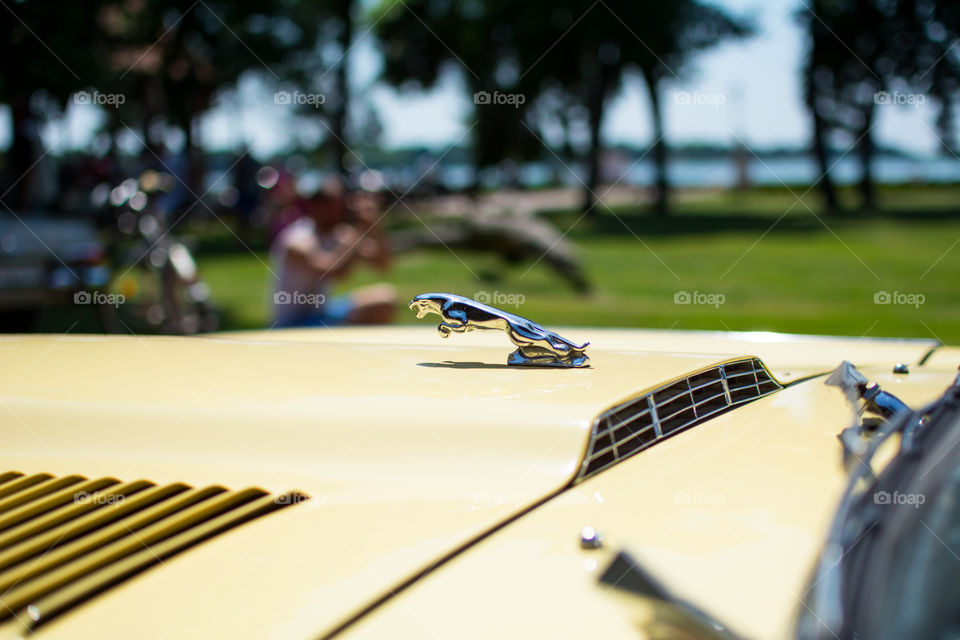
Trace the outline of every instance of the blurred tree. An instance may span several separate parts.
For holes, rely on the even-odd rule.
[[[126,0],[104,8],[100,12],[99,25],[110,46],[103,65],[134,98],[131,102],[143,131],[143,139],[151,148],[161,143],[163,126],[153,127],[156,123],[174,125],[184,132],[187,155],[195,160],[191,174],[191,188],[198,193],[202,171],[195,153],[195,118],[210,107],[217,92],[233,85],[243,73],[254,72],[279,85],[284,82],[293,82],[302,90],[308,87],[315,62],[319,27],[333,16],[325,7],[293,0],[283,0],[268,5],[250,0],[207,0],[202,3],[162,0]]]
[[[0,57],[6,61],[4,71],[0,76],[0,101],[10,105],[13,129],[12,143],[4,167],[5,176],[0,185],[0,194],[5,204],[15,210],[25,207],[34,177],[31,171],[39,160],[37,146],[39,142],[33,123],[37,109],[31,107],[31,99],[42,89],[47,99],[42,101],[48,108],[63,104],[77,91],[85,87],[98,72],[97,52],[103,52],[103,44],[88,35],[96,31],[95,17],[97,8],[107,3],[98,1],[59,3],[30,0],[4,4],[0,26]]]
[[[335,0],[334,5],[335,18],[338,27],[337,42],[339,50],[336,79],[336,97],[337,103],[332,115],[332,125],[333,141],[336,169],[346,179],[348,171],[346,157],[349,150],[346,140],[347,136],[348,118],[350,97],[348,53],[353,43],[354,20],[353,11],[354,0]]]
[[[843,131],[851,138],[861,164],[860,190],[863,206],[871,209],[875,204],[872,165],[875,146],[873,132],[878,97],[887,77],[894,72],[894,55],[903,56],[903,51],[894,54],[894,46],[888,40],[893,33],[888,30],[887,17],[880,9],[878,0],[814,0],[801,15],[807,22],[810,44],[804,76],[805,100],[811,111],[814,128],[814,149],[821,175],[819,182],[829,210],[839,211],[839,203],[829,175],[830,165],[829,151],[830,132]]]
[[[651,100],[654,132],[653,154],[657,167],[656,212],[667,213],[667,153],[660,105],[663,79],[681,74],[695,54],[730,38],[747,35],[749,26],[714,6],[691,0],[666,2],[611,0],[587,6],[572,0],[510,2],[506,0],[468,1],[438,0],[384,1],[379,8],[378,29],[385,53],[385,78],[401,88],[409,84],[428,87],[435,84],[445,69],[459,68],[476,105],[475,162],[481,168],[509,157],[520,159],[544,155],[540,139],[552,139],[561,156],[576,155],[587,168],[583,209],[592,212],[600,175],[601,126],[609,97],[619,90],[627,74],[635,72],[647,87]]]
[[[916,15],[921,24],[923,36],[916,41],[914,64],[919,73],[918,79],[923,83],[929,83],[927,92],[941,103],[937,119],[937,127],[943,151],[957,158],[960,143],[958,139],[957,124],[954,114],[960,100],[960,52],[956,46],[960,40],[960,4],[941,0],[916,0]]]
[[[202,185],[202,155],[194,153],[197,116],[209,108],[218,92],[231,87],[245,73],[257,73],[279,88],[294,86],[302,93],[319,92],[331,98],[323,107],[331,122],[338,167],[343,168],[348,97],[347,70],[342,63],[332,75],[322,68],[323,52],[333,46],[331,70],[343,59],[351,41],[351,0],[323,3],[282,0],[267,4],[250,0],[208,0],[198,3],[187,0],[90,0],[58,4],[48,0],[25,0],[3,5],[9,16],[0,23],[0,50],[10,62],[0,80],[0,102],[10,103],[14,119],[14,144],[7,162],[10,185],[23,175],[36,156],[37,141],[26,135],[31,97],[42,95],[48,110],[76,98],[76,92],[87,90],[86,96],[123,95],[122,105],[105,108],[112,141],[128,122],[153,152],[158,153],[169,125],[183,131],[187,157],[194,161],[187,177],[196,194]],[[317,114],[313,104],[299,107]]]
[[[876,147],[873,130],[878,108],[891,108],[899,104],[913,105],[926,98],[924,91],[940,99],[942,105],[938,125],[945,140],[952,139],[951,104],[955,103],[960,83],[960,58],[952,49],[958,38],[960,10],[955,3],[944,0],[814,0],[799,11],[810,41],[803,71],[805,98],[813,124],[813,148],[821,175],[818,182],[823,192],[828,211],[840,212],[840,207],[830,175],[829,151],[832,134],[843,132],[855,148],[861,164],[860,194],[862,208],[873,209],[876,205],[872,162]]]
[[[531,35],[530,13],[527,5],[518,5],[499,0],[484,2],[479,0],[453,1],[412,0],[408,2],[385,0],[376,9],[373,17],[384,54],[384,78],[401,89],[434,86],[445,72],[459,71],[465,82],[465,87],[477,104],[476,121],[472,132],[475,169],[494,166],[506,158],[528,159],[537,157],[541,148],[522,124],[531,102],[525,99],[520,103],[495,105],[483,103],[485,93],[493,101],[493,88],[525,96],[536,87],[530,76],[521,76],[520,48],[523,44],[516,34],[521,32],[523,39]]]
[[[830,172],[830,161],[828,135],[831,129],[830,108],[823,86],[829,86],[832,75],[828,70],[831,61],[838,57],[837,47],[843,45],[840,41],[831,37],[819,14],[820,4],[819,0],[815,2],[801,13],[801,18],[807,20],[806,30],[809,40],[806,63],[803,73],[803,90],[804,100],[812,120],[812,149],[817,163],[819,174],[814,184],[821,189],[828,212],[839,212],[840,205]]]

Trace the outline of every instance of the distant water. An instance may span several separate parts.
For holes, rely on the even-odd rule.
[[[873,170],[876,181],[889,184],[903,184],[916,182],[947,183],[960,181],[960,160],[953,158],[914,159],[888,155],[877,157],[873,163]],[[750,183],[763,186],[785,184],[810,184],[820,177],[820,171],[813,158],[787,157],[762,159],[751,158],[748,164],[747,175]],[[737,183],[737,171],[733,161],[725,159],[690,160],[684,159],[671,163],[667,168],[673,185],[684,186],[732,187]],[[861,174],[860,164],[856,159],[848,156],[832,161],[831,176],[837,184],[851,184],[859,181]],[[634,185],[650,185],[655,177],[652,165],[640,163],[628,172],[627,179]]]
[[[878,155],[873,162],[874,178],[879,182],[890,184],[905,184],[918,182],[937,183],[949,183],[960,182],[960,160],[950,157],[915,159],[892,155]],[[760,186],[810,184],[819,176],[818,167],[812,158],[793,156],[761,158],[750,157],[747,166],[747,176],[751,184]],[[683,187],[734,187],[737,182],[737,169],[732,159],[726,158],[692,159],[683,158],[671,161],[668,166],[668,174],[673,185]],[[515,175],[524,186],[534,187],[557,183],[576,186],[585,180],[585,172],[569,167],[549,165],[545,163],[529,163],[518,168]],[[653,184],[655,173],[653,163],[645,159],[631,167],[630,162],[608,163],[604,171],[604,182],[612,182],[623,176],[620,183],[635,186],[648,186]],[[437,167],[434,180],[452,189],[464,188],[472,183],[472,171],[467,165],[451,164]],[[831,176],[837,184],[855,184],[860,178],[860,167],[857,158],[851,155],[832,160]],[[496,187],[504,176],[493,170],[483,176],[482,180],[487,186]],[[406,180],[394,174],[400,183]]]

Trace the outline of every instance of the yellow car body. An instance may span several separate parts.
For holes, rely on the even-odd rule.
[[[846,359],[913,407],[937,397],[955,377],[960,351],[931,341],[824,338],[778,334],[561,328],[563,336],[591,343],[589,369],[508,368],[504,335],[476,333],[441,341],[428,326],[406,327],[228,333],[200,337],[0,336],[0,472],[16,472],[6,482],[42,474],[57,478],[144,480],[161,485],[253,487],[292,504],[161,555],[152,565],[109,573],[113,557],[81,556],[7,586],[0,601],[10,613],[0,625],[0,633],[16,638],[33,630],[42,638],[216,637],[315,638],[337,635],[348,638],[649,637],[660,623],[648,602],[600,583],[597,578],[618,552],[627,551],[668,589],[743,637],[789,637],[847,477],[838,433],[852,424],[852,408],[840,391],[824,385],[824,376]],[[784,388],[710,418],[584,479],[578,479],[595,418],[614,406],[702,370],[749,356],[758,356]],[[602,547],[584,549],[579,538],[585,525],[602,532]],[[0,519],[0,580],[43,556],[3,569],[4,530]],[[910,374],[892,374],[895,363],[908,363]]]

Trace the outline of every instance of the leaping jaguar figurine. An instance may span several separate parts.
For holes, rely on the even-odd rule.
[[[408,306],[421,318],[431,312],[441,316],[442,322],[437,326],[440,337],[447,338],[452,332],[461,333],[474,330],[503,330],[518,348],[508,356],[508,365],[571,367],[585,367],[590,363],[585,351],[590,342],[578,345],[530,320],[459,295],[443,293],[426,293],[416,296]]]

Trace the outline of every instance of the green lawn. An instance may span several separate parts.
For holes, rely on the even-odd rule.
[[[910,187],[883,190],[883,213],[837,219],[815,215],[786,190],[758,190],[743,194],[703,193],[683,196],[672,219],[661,221],[629,208],[578,222],[575,212],[552,212],[547,215],[562,229],[572,228],[568,236],[576,245],[595,292],[587,296],[577,295],[543,263],[507,265],[492,255],[434,249],[400,255],[388,278],[406,299],[425,291],[444,291],[473,296],[482,291],[523,297],[523,303],[513,311],[549,325],[581,325],[723,330],[759,330],[868,336],[937,337],[948,343],[960,343],[960,286],[960,188]],[[200,256],[201,270],[222,310],[224,328],[255,328],[267,324],[269,296],[265,254],[219,253]],[[724,297],[721,305],[673,303],[680,291]],[[911,296],[922,304],[874,304],[875,294],[885,292]],[[378,275],[362,269],[344,283],[344,289],[378,280]],[[819,212],[816,198],[810,193],[804,203]],[[404,308],[399,316],[402,323],[414,320]]]

